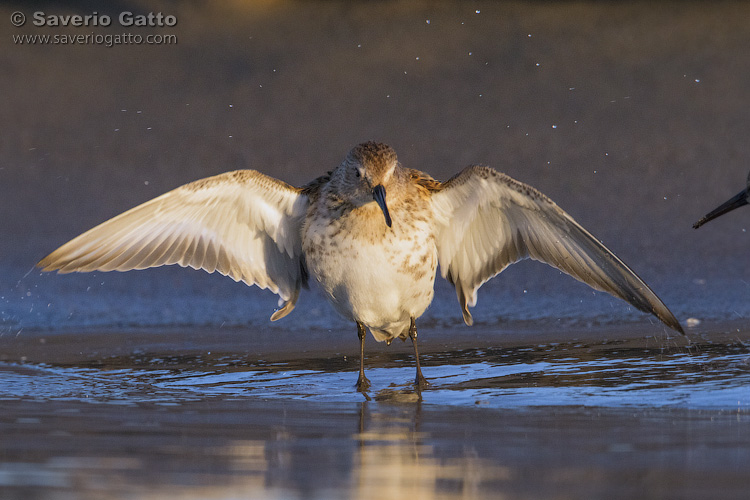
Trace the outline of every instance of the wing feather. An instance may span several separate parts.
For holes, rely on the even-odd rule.
[[[433,191],[432,198],[438,228],[437,235],[438,256],[442,275],[455,286],[465,322],[471,325],[472,319],[468,308],[476,305],[477,291],[482,284],[505,269],[509,265],[522,259],[529,258],[549,264],[598,290],[607,292],[628,302],[639,310],[653,314],[670,327],[683,334],[682,328],[676,318],[647,285],[615,255],[548,198],[533,188],[487,167],[471,166]]]
[[[300,228],[309,199],[301,190],[252,170],[241,170],[218,175],[187,184],[125,212],[95,227],[63,245],[38,263],[44,271],[79,272],[143,269],[174,264],[226,275],[237,281],[269,289],[285,301],[284,307],[274,314],[273,319],[279,319],[291,311],[306,277],[303,270]]]

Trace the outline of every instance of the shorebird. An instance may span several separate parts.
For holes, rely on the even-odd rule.
[[[708,222],[718,217],[735,209],[748,204],[750,196],[750,174],[749,172],[747,180],[746,188],[742,191],[703,217],[695,223],[692,228],[696,229]]]
[[[428,384],[420,368],[416,322],[432,301],[438,263],[443,277],[454,285],[465,324],[473,324],[469,307],[475,306],[479,287],[511,264],[526,258],[542,261],[597,289],[622,299],[642,311],[653,314],[673,330],[684,333],[676,318],[656,295],[632,270],[551,200],[532,187],[485,166],[470,166],[444,183],[422,172],[402,167],[392,147],[368,141],[353,148],[337,168],[299,188],[252,170],[237,170],[189,183],[110,219],[66,243],[37,263],[44,271],[79,272],[141,269],[172,264],[220,273],[247,284],[269,289],[280,297],[279,307],[270,318],[273,322],[291,313],[310,276],[318,282],[328,300],[343,317],[355,322],[360,343],[360,366],[356,387],[364,393],[371,385],[364,372],[365,335],[368,329],[377,341],[411,338],[416,359],[416,388]]]

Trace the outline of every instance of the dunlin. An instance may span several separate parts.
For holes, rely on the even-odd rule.
[[[718,217],[735,209],[748,204],[750,196],[750,174],[748,174],[746,188],[742,191],[703,217],[694,224],[693,228],[697,229],[704,224]]]
[[[271,317],[272,322],[290,314],[309,276],[319,283],[325,295],[339,313],[357,324],[361,356],[357,388],[363,392],[371,385],[364,373],[364,347],[367,328],[379,342],[409,337],[415,350],[417,388],[427,383],[420,369],[415,322],[431,304],[438,263],[443,277],[454,285],[466,325],[473,324],[469,308],[476,304],[478,288],[509,265],[527,257],[544,262],[599,290],[605,291],[660,319],[669,327],[682,333],[680,323],[650,288],[616,256],[540,191],[485,166],[470,166],[446,182],[438,182],[425,173],[401,166],[392,147],[368,141],[355,147],[335,169],[299,189],[253,170],[234,171],[189,183],[104,222],[67,243],[39,262],[44,271],[75,272],[128,270],[175,264],[227,275],[236,281],[269,289],[280,296],[279,308]]]

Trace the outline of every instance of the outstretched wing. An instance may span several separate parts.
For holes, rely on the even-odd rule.
[[[44,271],[57,270],[61,273],[142,269],[172,264],[204,270],[210,273],[215,271],[247,284],[269,289],[285,301],[283,307],[274,313],[272,320],[280,319],[293,309],[306,276],[302,260],[300,227],[309,200],[297,188],[252,170],[238,170],[200,180],[184,185],[108,220],[68,242],[37,263]]]
[[[476,305],[478,287],[510,265],[526,257],[549,264],[598,290],[607,292],[628,302],[641,311],[652,313],[668,326],[681,333],[682,329],[676,318],[646,284],[617,257],[547,197],[531,187],[487,167],[471,166],[440,186],[434,193],[432,199],[438,221],[437,240],[438,254],[442,275],[455,286],[465,322],[470,325],[473,319],[467,307]]]

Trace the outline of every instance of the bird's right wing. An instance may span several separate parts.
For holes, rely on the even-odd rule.
[[[172,264],[204,270],[210,273],[215,271],[247,284],[270,289],[284,301],[283,307],[274,313],[272,320],[280,319],[293,309],[306,276],[302,256],[300,227],[308,204],[308,198],[297,188],[252,170],[238,170],[200,180],[184,185],[121,214],[99,225],[68,242],[37,263],[44,271],[57,270],[61,273],[142,269]]]
[[[549,264],[598,290],[605,291],[626,301],[640,310],[653,314],[670,327],[682,333],[680,324],[670,311],[646,284],[616,256],[547,197],[531,187],[487,167],[472,166],[435,189],[432,198],[438,227],[436,241],[441,272],[455,287],[466,323],[471,325],[472,319],[468,307],[476,305],[477,291],[481,285],[509,265],[522,259],[529,258]]]

